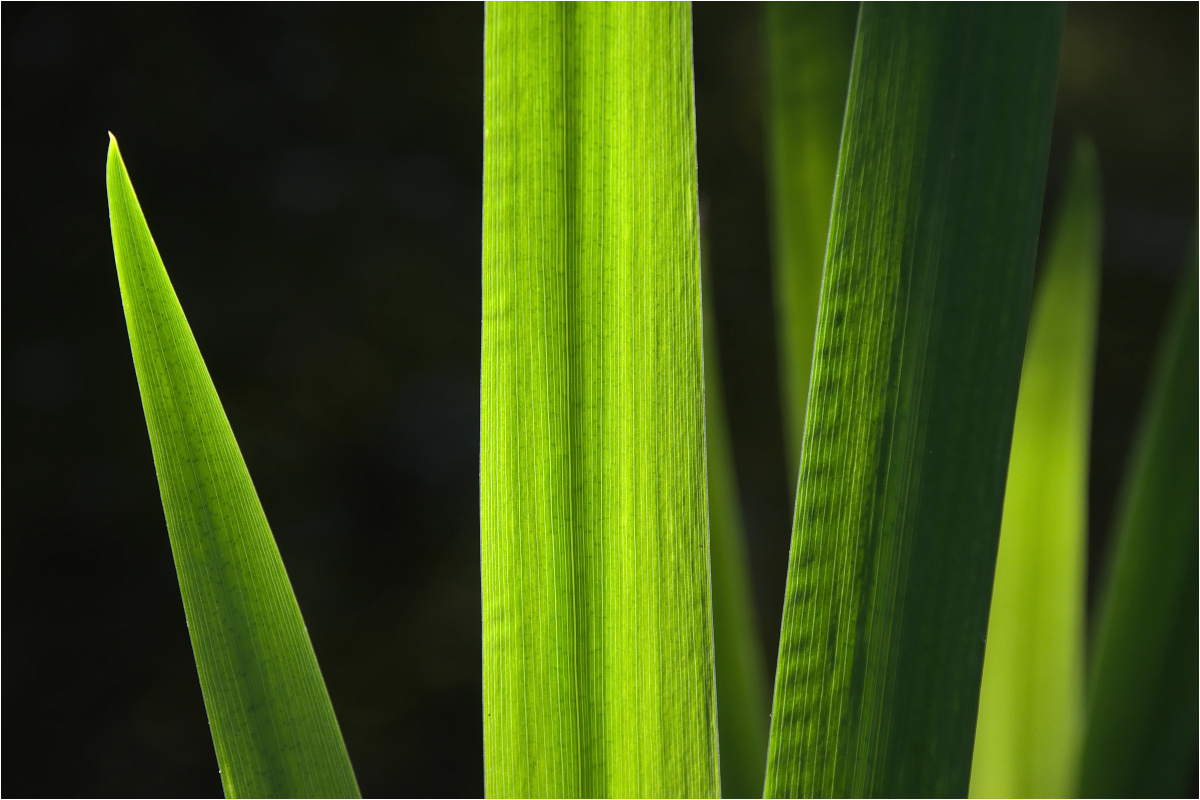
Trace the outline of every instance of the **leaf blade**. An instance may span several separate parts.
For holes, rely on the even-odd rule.
[[[766,795],[965,795],[990,588],[1048,150],[1062,9],[1054,6],[999,10],[993,7],[866,4],[860,15],[819,313],[772,720]]]
[[[357,784],[303,621],[271,532],[209,374],[146,224],[114,137],[109,144],[107,181],[114,252],[129,336],[188,625],[226,796],[358,796]]]
[[[485,776],[488,796],[712,796],[719,788],[708,553],[695,148],[689,8],[678,4],[488,4],[485,51],[485,164],[481,429],[481,528],[484,623]]]
[[[1084,679],[1084,618],[1089,444],[1098,307],[1102,219],[1099,170],[1095,150],[1087,140],[1077,142],[1062,205],[1046,257],[1046,267],[1035,302],[1022,371],[989,621],[970,787],[971,797],[1070,796],[1082,730]]]
[[[1195,238],[1164,332],[1118,508],[1114,542],[1096,623],[1088,687],[1088,714],[1078,786],[1080,796],[1182,796],[1188,792],[1195,765],[1198,711],[1197,598],[1198,589],[1197,436],[1197,257]]]
[[[769,59],[773,265],[774,292],[789,476],[798,475],[821,283],[859,3],[821,3],[768,2],[766,8]]]
[[[732,449],[726,418],[711,279],[711,266],[702,241],[704,332],[705,429],[708,484],[715,667],[720,740],[721,792],[722,797],[759,797],[762,793],[766,762],[769,717],[765,667],[752,586],[752,580]]]

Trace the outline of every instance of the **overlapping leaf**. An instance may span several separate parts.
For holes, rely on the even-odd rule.
[[[869,4],[860,14],[820,303],[774,701],[766,788],[768,796],[963,795],[967,789],[988,607],[1046,169],[1062,17],[1061,6]]]
[[[1085,578],[1087,532],[1088,464],[1100,273],[1101,229],[1100,183],[1096,155],[1089,142],[1077,144],[1061,208],[1046,255],[1024,356],[990,614],[970,788],[972,797],[1062,797],[1071,795],[1083,723]]]
[[[773,266],[780,369],[790,485],[797,476],[807,401],[821,279],[824,264],[831,206],[859,3],[771,2],[766,5],[766,27],[769,56],[770,106],[768,118],[771,148]]]

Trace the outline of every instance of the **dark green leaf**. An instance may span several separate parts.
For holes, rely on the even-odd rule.
[[[822,288],[776,683],[766,788],[767,796],[964,795],[967,790],[986,625],[1043,192],[1062,23],[1061,5],[865,4],[859,22]]]
[[[1087,722],[1079,792],[1084,797],[1181,797],[1194,790],[1198,718],[1198,577],[1198,439],[1197,259],[1194,241],[1157,360],[1144,414],[1119,506],[1113,551],[1099,613],[1091,665]]]

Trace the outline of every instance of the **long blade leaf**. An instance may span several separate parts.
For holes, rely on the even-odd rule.
[[[1101,226],[1100,181],[1096,154],[1088,141],[1077,143],[1062,205],[1050,243],[1034,307],[1021,376],[988,629],[970,786],[971,797],[1064,797],[1072,794],[1082,728],[1084,693],[1084,620],[1089,448],[1100,269]]]
[[[1194,241],[1156,363],[1140,431],[1123,489],[1109,571],[1101,601],[1091,664],[1087,724],[1078,796],[1089,797],[1187,797],[1196,765],[1198,713],[1198,556],[1198,437],[1197,410],[1198,376],[1197,255]]]
[[[821,281],[859,3],[772,2],[765,4],[769,60],[770,106],[768,119],[771,144],[773,267],[782,396],[790,482],[798,475]]]
[[[107,183],[114,251],[128,331],[191,641],[225,792],[228,797],[358,797],[356,781],[303,620],[261,505],[204,362],[149,231],[114,138],[108,152]]]
[[[926,796],[966,794],[989,601],[1047,160],[1062,17],[1060,5],[1002,6],[979,4],[867,4],[860,14],[821,296],[775,691],[766,788],[768,796]]]
[[[762,794],[766,760],[769,713],[764,658],[753,597],[751,576],[732,449],[726,420],[716,324],[711,288],[711,263],[707,255],[702,255],[703,277],[705,414],[711,553],[712,595],[721,774],[721,796],[737,798],[758,797]]]
[[[489,796],[714,796],[719,786],[709,573],[694,113],[689,6],[678,4],[493,4],[487,6],[485,49],[484,237],[481,413],[481,510],[486,790]]]

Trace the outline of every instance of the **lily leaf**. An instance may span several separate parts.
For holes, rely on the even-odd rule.
[[[188,627],[224,788],[228,797],[358,797],[358,787],[300,610],[249,474],[206,367],[150,233],[113,137],[107,160],[107,184],[114,251],[126,321]]]
[[[1058,5],[865,4],[860,13],[820,300],[775,690],[766,785],[767,796],[963,796],[967,790],[986,627],[1046,171],[1063,11]]]
[[[719,786],[704,438],[702,327],[690,8],[683,4],[493,3],[486,10],[481,439],[481,498],[485,775],[488,796],[715,796]]]

